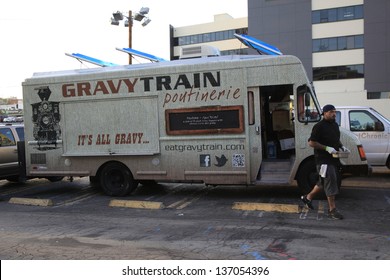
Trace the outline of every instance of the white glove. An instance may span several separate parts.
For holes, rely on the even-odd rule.
[[[349,152],[350,154],[350,151],[347,147],[343,146],[342,145],[341,150],[344,152]]]
[[[326,146],[325,150],[330,154],[335,154],[338,152],[332,147]]]

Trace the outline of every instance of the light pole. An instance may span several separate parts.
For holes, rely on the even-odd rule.
[[[132,29],[133,23],[132,16],[132,12],[133,11],[129,10],[128,23],[127,22],[128,28],[128,32],[129,36],[128,41],[128,45],[131,50],[132,46]],[[129,55],[129,65],[133,64],[132,63],[132,55]],[[125,25],[126,27],[126,23],[125,21]]]
[[[119,22],[126,18],[126,19],[123,26],[128,27],[129,39],[129,40],[128,44],[130,49],[132,48],[132,35],[133,19],[137,21],[142,21],[142,26],[144,27],[148,24],[149,24],[151,20],[146,16],[149,12],[149,8],[147,7],[142,7],[139,12],[135,13],[134,17],[133,17],[131,9],[130,11],[129,9],[128,16],[124,16],[123,13],[118,11],[113,13],[113,17],[111,19],[111,24],[114,25],[119,25]],[[132,64],[132,55],[129,55],[129,64]]]

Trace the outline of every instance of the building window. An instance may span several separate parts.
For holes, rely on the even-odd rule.
[[[363,5],[356,5],[358,6],[353,6],[336,8],[320,10],[313,11],[312,14],[312,24],[325,23],[350,20],[361,19],[363,18]]]
[[[339,66],[321,67],[313,68],[313,81],[332,80],[347,79],[364,78],[364,65],[348,65],[344,66]]]
[[[313,52],[324,52],[329,51],[346,50],[363,48],[363,35],[357,35],[353,36],[349,36],[337,37],[330,38],[314,39],[313,42]]]
[[[178,39],[174,41],[174,46],[180,46],[192,44],[204,43],[216,41],[234,39],[234,33],[243,34],[247,34],[248,30],[248,28],[239,28],[241,29],[228,30],[199,34],[189,35],[187,36],[177,37]]]
[[[367,92],[367,99],[390,99],[390,92]]]

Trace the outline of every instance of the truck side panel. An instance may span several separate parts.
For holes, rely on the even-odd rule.
[[[64,156],[78,156],[115,155],[149,155],[159,153],[159,126],[157,102],[157,97],[146,98],[118,98],[110,100],[110,102],[99,100],[92,102],[71,102],[63,104],[63,109],[64,115],[62,119],[63,137],[64,137],[63,150]]]

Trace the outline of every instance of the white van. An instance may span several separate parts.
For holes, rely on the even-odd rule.
[[[373,166],[386,166],[390,169],[390,121],[383,116],[373,108],[360,106],[337,106],[337,123],[342,127],[354,133],[359,139],[363,145],[366,155],[369,164]]]

